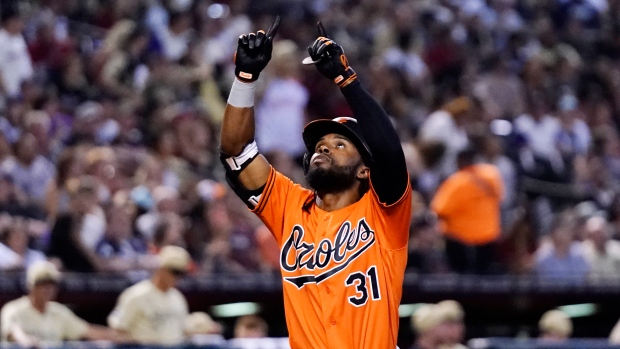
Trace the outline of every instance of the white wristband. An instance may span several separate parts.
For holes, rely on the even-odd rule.
[[[236,78],[235,79],[231,88],[227,103],[235,107],[242,108],[248,108],[254,106],[254,100],[255,92],[256,88],[254,82],[246,83],[242,82]]]

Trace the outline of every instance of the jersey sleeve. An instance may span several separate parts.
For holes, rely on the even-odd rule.
[[[84,320],[80,318],[76,315],[69,309],[64,306],[60,306],[63,307],[59,313],[61,317],[60,321],[62,322],[63,328],[63,337],[68,340],[77,340],[83,338],[87,333],[89,328],[89,324]]]
[[[408,182],[405,192],[396,202],[389,204],[383,203],[375,191],[371,182],[371,198],[376,214],[377,221],[381,222],[382,229],[376,232],[379,244],[386,249],[394,250],[403,248],[407,245],[409,238],[409,230],[412,213],[412,191],[411,186]]]
[[[14,307],[14,303],[7,303],[0,312],[0,329],[1,337],[3,341],[8,341],[10,333],[14,324],[14,314],[15,312]]]
[[[269,177],[259,201],[256,207],[252,210],[263,222],[271,232],[280,244],[283,232],[285,217],[285,212],[287,208],[297,208],[301,209],[306,199],[313,194],[312,192],[291,181],[290,179],[277,171],[272,167]]]
[[[110,314],[108,318],[108,324],[111,328],[123,331],[127,331],[130,327],[136,314],[138,309],[138,305],[136,301],[133,301],[127,298],[128,294],[121,294],[117,305]]]

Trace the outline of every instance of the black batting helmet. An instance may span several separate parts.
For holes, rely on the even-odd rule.
[[[372,154],[364,138],[360,127],[356,119],[351,117],[339,117],[332,119],[321,119],[312,121],[305,126],[302,136],[309,154],[315,153],[315,147],[320,138],[328,134],[333,133],[344,136],[350,140],[357,148],[365,164],[370,165],[372,158]],[[304,170],[307,171],[308,162],[310,158],[307,153],[304,162]]]

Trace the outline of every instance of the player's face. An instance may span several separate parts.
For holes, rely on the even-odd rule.
[[[338,134],[328,134],[320,139],[315,146],[315,152],[312,156],[309,165],[309,169],[306,178],[310,186],[315,190],[329,193],[343,191],[352,187],[357,179],[364,179],[367,175],[367,171],[364,166],[360,153],[352,142],[347,138]]]
[[[58,291],[58,287],[57,283],[53,282],[43,282],[35,285],[32,290],[34,297],[38,300],[45,303],[51,301],[55,299]]]

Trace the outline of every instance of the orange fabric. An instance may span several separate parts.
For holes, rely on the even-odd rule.
[[[440,218],[443,232],[445,235],[467,244],[474,245],[482,245],[496,240],[500,234],[500,206],[503,196],[503,183],[499,171],[495,166],[487,164],[477,164],[465,168],[453,174],[441,184],[430,206]]]
[[[326,212],[316,206],[313,192],[299,186],[272,168],[266,187],[254,212],[258,215],[275,237],[280,247],[280,258],[287,325],[292,349],[396,349],[399,320],[398,307],[401,299],[403,277],[407,259],[407,248],[409,225],[411,214],[411,191],[409,187],[397,203],[387,206],[381,203],[372,189],[357,202],[338,211]]]

